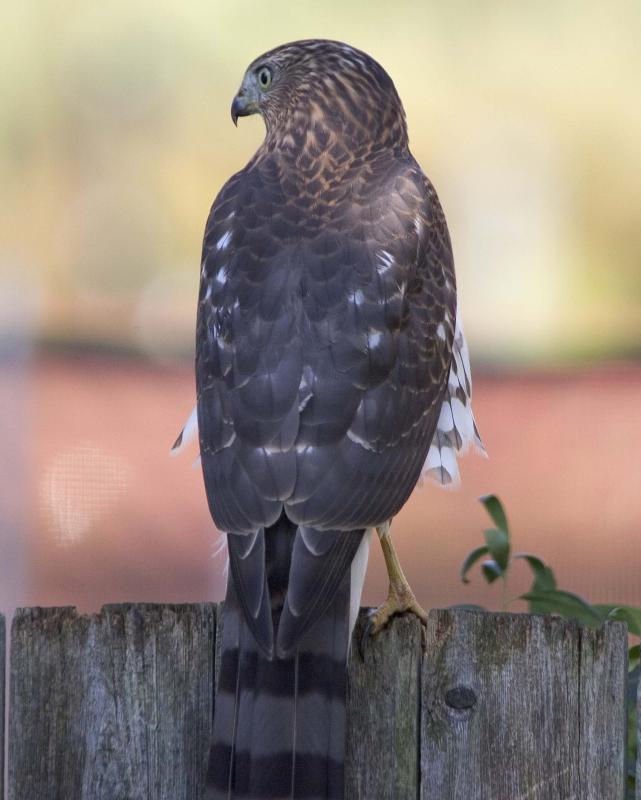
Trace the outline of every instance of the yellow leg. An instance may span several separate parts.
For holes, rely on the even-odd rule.
[[[368,634],[374,635],[381,631],[387,624],[393,615],[409,612],[415,614],[425,626],[427,622],[427,614],[418,603],[412,590],[404,574],[390,536],[390,521],[377,528],[389,578],[389,587],[388,596],[384,603],[376,609],[370,618],[368,626]]]

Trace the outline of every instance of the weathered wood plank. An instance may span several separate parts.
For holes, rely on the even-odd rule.
[[[421,631],[418,619],[409,615],[394,620],[392,625],[366,644],[362,659],[355,645],[367,615],[362,612],[356,629],[348,678],[348,714],[346,760],[346,800],[360,800],[365,798],[396,799],[418,797],[418,745],[419,727],[421,648]]]
[[[623,625],[614,622],[596,633],[554,618],[437,611],[430,614],[426,654],[422,655],[420,626],[414,618],[399,618],[366,648],[364,661],[354,648],[349,669],[349,687],[346,797],[350,800],[365,798],[420,798],[432,800],[622,800],[624,788],[626,634]],[[220,606],[106,606],[99,616],[81,616],[73,609],[25,609],[17,613],[12,629],[9,800],[201,800],[211,729],[216,629],[223,623]]]
[[[215,689],[217,692],[221,660],[224,618],[224,614],[225,604],[221,602],[217,604],[216,617],[216,630],[215,653],[214,667],[215,677]]]
[[[441,610],[430,612],[423,676],[421,764],[422,776],[420,800],[622,800],[624,793],[626,630],[621,623],[609,623],[602,631],[588,631],[571,622],[549,617]]]
[[[637,800],[641,800],[641,677],[637,687],[637,752],[636,775],[636,796]]]
[[[6,633],[4,616],[0,613],[0,800],[4,797],[4,772],[5,736],[5,696],[6,692],[5,683],[6,643]]]
[[[136,605],[106,606],[99,615],[82,616],[73,609],[21,609],[14,618],[12,632],[9,742],[9,800],[150,800],[197,800],[201,799],[210,740],[213,700],[213,665],[216,616],[213,604],[195,605]]]
[[[621,800],[625,797],[627,780],[626,747],[627,719],[627,629],[624,623],[606,623],[602,629],[596,630],[581,628],[579,633],[580,653],[579,704],[580,717],[579,724],[579,797],[589,800],[600,800],[611,797],[615,800]]]

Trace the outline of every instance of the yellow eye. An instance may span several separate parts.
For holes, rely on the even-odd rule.
[[[258,70],[257,77],[259,85],[262,90],[266,90],[270,85],[272,81],[272,72],[268,67],[264,66]]]

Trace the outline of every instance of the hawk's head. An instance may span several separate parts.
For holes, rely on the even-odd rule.
[[[407,140],[404,111],[392,80],[379,63],[365,53],[341,42],[326,40],[304,40],[283,45],[264,54],[253,61],[248,68],[231,108],[232,119],[236,125],[238,117],[258,113],[263,117],[270,138],[301,135],[312,126],[321,124],[334,131],[342,130],[357,140],[370,139],[385,140],[397,146],[406,146]]]

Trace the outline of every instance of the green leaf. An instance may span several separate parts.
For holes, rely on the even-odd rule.
[[[641,645],[635,645],[630,648],[628,652],[629,666],[629,672],[632,672],[636,669],[638,669],[641,663]]]
[[[483,556],[489,553],[487,546],[482,546],[473,550],[468,554],[463,563],[461,569],[461,580],[465,583],[469,583],[469,578],[467,578],[467,574],[473,565]]]
[[[503,575],[503,571],[497,562],[491,559],[488,559],[482,563],[481,568],[486,581],[491,584],[492,583]]]
[[[541,559],[536,556],[526,553],[517,553],[513,558],[526,560],[533,572],[535,579],[530,591],[547,591],[556,589],[556,580],[552,569],[545,564]]]
[[[525,600],[530,604],[530,613],[554,613],[566,618],[575,619],[582,623],[592,627],[599,627],[602,623],[602,616],[595,608],[576,594],[560,590],[550,590],[546,591],[528,592],[519,598]]]
[[[493,529],[488,529],[484,531],[484,537],[490,554],[503,571],[507,569],[509,561],[510,548],[508,535],[505,530]]]
[[[641,608],[625,605],[603,604],[595,604],[595,608],[602,614],[604,619],[610,619],[622,621],[627,624],[629,632],[637,637],[641,637]]]
[[[509,529],[506,514],[499,498],[495,495],[486,495],[480,497],[479,500],[483,505],[497,527],[509,536]]]

